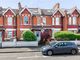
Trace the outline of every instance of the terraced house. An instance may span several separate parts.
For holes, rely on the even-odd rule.
[[[49,32],[51,35],[58,31],[64,30],[65,31],[71,31],[75,33],[77,33],[79,31],[80,25],[80,10],[76,7],[70,8],[72,9],[61,8],[59,3],[55,4],[52,9],[48,9],[32,8],[22,7],[20,3],[18,5],[19,8],[18,9],[4,8],[0,7],[0,39],[3,41],[8,41],[6,40],[10,41],[12,37],[13,38],[17,38],[15,39],[20,40],[22,39],[21,35],[24,30],[32,30],[35,34],[37,36],[37,40],[40,40],[41,36],[41,33],[42,31]]]

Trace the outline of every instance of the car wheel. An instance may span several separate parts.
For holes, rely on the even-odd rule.
[[[52,56],[53,55],[53,51],[52,50],[48,50],[47,53],[48,56]]]
[[[74,55],[78,52],[74,49],[72,49],[71,52],[72,55]]]

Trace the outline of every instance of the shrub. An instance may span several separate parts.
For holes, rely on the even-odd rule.
[[[80,40],[80,34],[76,34],[76,39],[79,40]]]
[[[33,32],[28,30],[29,31],[24,31],[22,35],[23,39],[26,41],[36,41],[37,39],[34,33]]]
[[[74,33],[66,31],[59,31],[61,32],[56,32],[54,35],[55,39],[58,40],[75,40],[76,39],[76,35]]]

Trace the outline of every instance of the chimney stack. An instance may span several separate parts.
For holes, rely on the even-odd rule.
[[[57,3],[52,7],[55,9],[61,8],[60,7],[60,5],[61,4]]]
[[[23,8],[22,7],[20,1],[18,4],[19,9]]]

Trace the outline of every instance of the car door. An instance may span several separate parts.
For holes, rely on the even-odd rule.
[[[54,49],[54,53],[65,53],[66,51],[66,44],[65,46],[64,42],[59,42],[59,43],[55,45]]]

